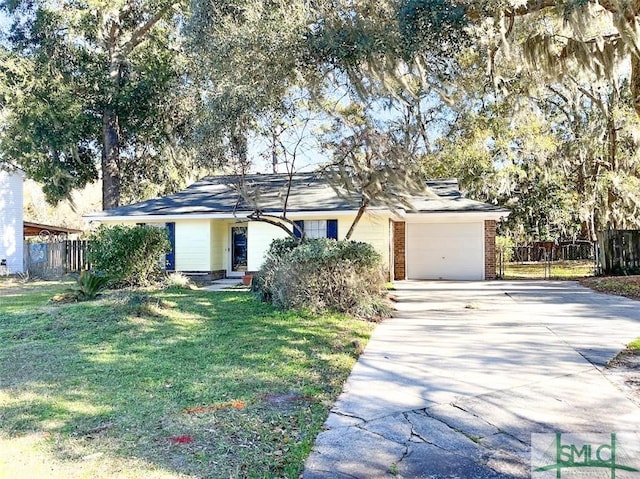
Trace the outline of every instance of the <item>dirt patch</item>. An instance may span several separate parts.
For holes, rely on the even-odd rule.
[[[620,276],[584,278],[579,281],[584,286],[599,292],[623,296],[633,299],[640,300],[640,275],[636,275],[632,276]]]
[[[640,407],[640,351],[624,350],[608,364],[605,372],[605,376],[626,393],[630,400],[631,400]]]
[[[25,290],[24,284],[19,283],[18,281],[11,278],[7,279],[2,279],[0,282],[0,289],[3,295],[15,295],[20,294]]]
[[[4,277],[0,276],[0,295],[6,297],[27,294],[40,293],[40,292],[57,285],[64,285],[68,283],[69,278],[67,277],[55,280],[27,279],[23,279],[16,277]]]

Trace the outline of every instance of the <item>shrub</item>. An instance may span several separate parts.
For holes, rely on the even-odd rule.
[[[270,257],[281,258],[301,244],[301,240],[296,238],[287,237],[287,238],[273,240],[268,251],[268,256]]]
[[[179,272],[174,272],[169,274],[164,278],[163,283],[163,287],[170,289],[191,289],[195,288],[190,278],[184,274]]]
[[[56,302],[75,302],[93,300],[100,296],[100,293],[108,287],[108,278],[104,276],[98,275],[85,270],[82,270],[76,281],[76,284],[61,294],[53,297],[52,300]]]
[[[351,241],[337,241],[329,239],[317,239],[307,240],[299,244],[294,240],[274,240],[270,248],[262,268],[254,280],[254,289],[260,293],[263,299],[283,309],[306,310],[315,313],[329,310],[367,317],[388,316],[390,311],[385,301],[385,288],[386,280],[381,263],[381,257],[370,244]]]
[[[106,226],[102,225],[89,237],[89,253],[88,257],[93,269],[107,276],[112,284],[120,286],[127,285],[137,286],[149,284],[151,279],[161,270],[164,254],[170,250],[170,245],[167,234],[164,229],[151,226]]]

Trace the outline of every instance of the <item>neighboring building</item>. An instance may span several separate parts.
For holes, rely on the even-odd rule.
[[[60,241],[76,238],[82,233],[82,230],[31,222],[24,221],[23,235],[25,239],[30,238],[38,238],[44,241],[47,241],[52,239]]]
[[[431,191],[411,198],[412,211],[400,205],[394,210],[375,205],[370,206],[358,225],[351,239],[370,243],[379,251],[393,279],[433,279],[478,280],[495,278],[495,240],[496,222],[510,214],[507,210],[465,198],[461,194],[456,180],[436,180],[427,182]],[[270,224],[246,219],[255,209],[237,193],[238,176],[214,176],[205,178],[176,194],[89,215],[85,218],[107,224],[154,224],[166,226],[174,249],[167,257],[167,269],[188,272],[208,273],[215,277],[241,276],[246,271],[258,271],[272,239],[286,237],[286,232]],[[357,213],[359,198],[347,195],[337,195],[328,183],[316,174],[308,173],[294,176],[287,204],[287,217],[301,226],[307,236],[343,239]],[[275,215],[282,214],[287,188],[287,175],[248,175],[242,181],[255,192],[256,203],[262,212]]]
[[[7,171],[0,169],[0,274],[12,274],[24,272],[23,249],[23,187],[24,175],[22,171],[18,169]]]

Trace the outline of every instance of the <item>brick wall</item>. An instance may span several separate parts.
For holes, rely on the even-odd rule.
[[[406,243],[405,230],[405,222],[393,222],[393,252],[394,280],[402,280],[406,279],[406,251],[405,247]]]
[[[496,220],[485,220],[484,225],[485,251],[485,280],[492,280],[496,278],[496,249],[495,245],[496,229]]]

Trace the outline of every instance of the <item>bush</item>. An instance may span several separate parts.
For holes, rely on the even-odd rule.
[[[104,276],[94,274],[86,270],[82,270],[76,281],[75,285],[68,289],[63,293],[52,298],[53,302],[76,302],[93,300],[99,297],[102,291],[106,289],[108,285],[108,278]]]
[[[129,285],[133,286],[148,285],[151,280],[161,269],[165,254],[170,250],[170,244],[167,233],[164,229],[151,226],[106,226],[102,225],[89,237],[89,252],[88,257],[93,269],[107,276],[112,285],[120,286]]]
[[[263,299],[283,309],[305,310],[315,313],[323,311],[337,311],[359,316],[372,317],[389,316],[390,310],[385,300],[385,290],[386,278],[383,272],[380,255],[367,243],[326,239],[313,239],[298,243],[295,239],[274,240],[270,248],[262,268],[254,279],[254,289],[260,293]]]
[[[195,287],[192,282],[190,278],[182,273],[178,272],[174,272],[169,274],[164,278],[163,283],[164,288],[171,289],[194,289]]]

